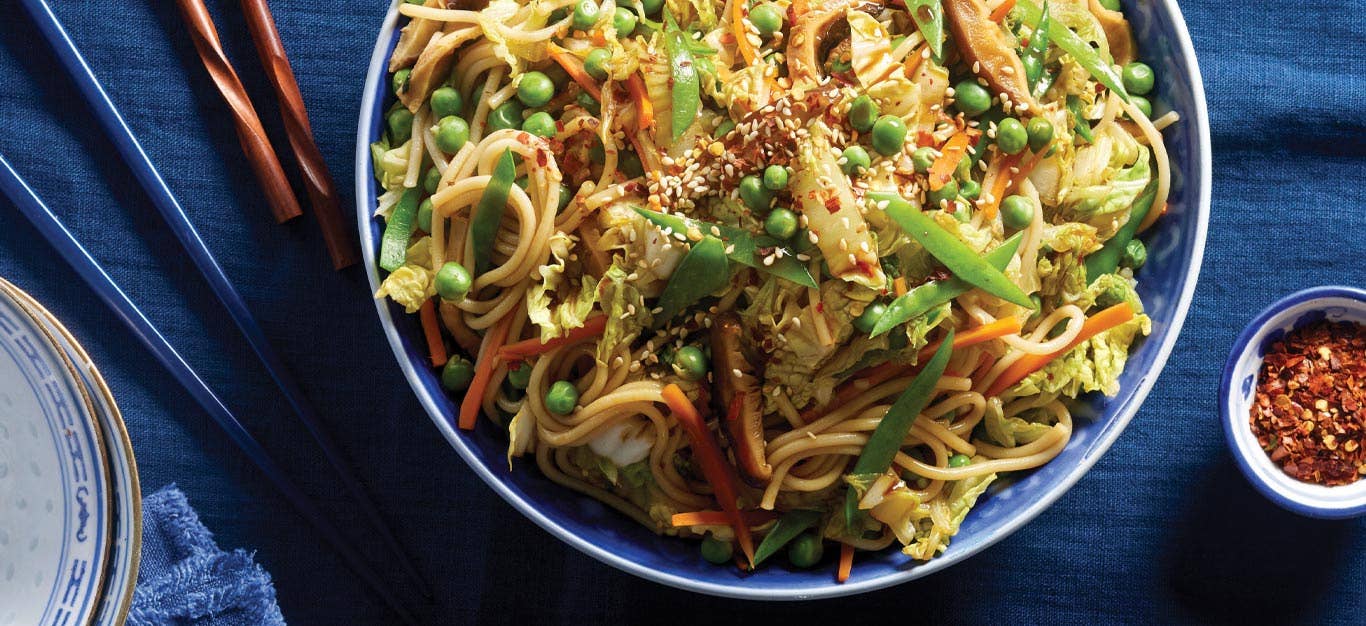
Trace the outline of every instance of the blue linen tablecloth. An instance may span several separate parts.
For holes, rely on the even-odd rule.
[[[1205,74],[1215,152],[1213,212],[1202,278],[1182,338],[1150,398],[1112,450],[1057,504],[1005,541],[946,572],[896,588],[816,606],[750,604],[695,596],[623,575],[562,545],[511,509],[467,471],[422,413],[385,344],[361,273],[333,273],[313,222],[276,226],[242,157],[224,105],[208,81],[173,7],[156,1],[92,0],[54,3],[59,14],[274,342],[330,423],[437,590],[432,622],[565,621],[627,624],[647,618],[708,623],[733,619],[776,624],[817,611],[882,620],[1038,622],[1269,620],[1360,623],[1366,593],[1366,521],[1318,522],[1284,513],[1254,493],[1231,463],[1219,428],[1215,399],[1219,372],[1233,336],[1260,308],[1293,289],[1324,283],[1366,284],[1366,12],[1325,0],[1267,5],[1210,0],[1182,2]],[[0,147],[265,443],[335,519],[359,518],[322,468],[323,462],[208,292],[177,247],[21,13],[11,12],[0,24]],[[223,545],[256,547],[256,559],[273,574],[284,615],[292,624],[387,624],[392,618],[162,371],[10,207],[0,204],[0,273],[41,299],[77,333],[105,372],[124,410],[145,484],[179,483]],[[380,2],[272,3],[324,153],[343,192],[349,196],[355,123],[363,76],[384,8]],[[236,2],[210,0],[225,45],[252,94],[269,94]],[[274,138],[283,138],[275,107],[262,98],[261,114]],[[360,547],[378,555],[377,540]]]

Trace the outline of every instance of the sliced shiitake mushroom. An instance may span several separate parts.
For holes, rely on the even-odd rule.
[[[716,408],[731,442],[737,463],[748,480],[763,485],[771,478],[772,469],[766,460],[766,443],[763,426],[762,399],[760,385],[753,366],[743,353],[741,342],[744,330],[737,315],[725,312],[714,319],[711,335],[713,373],[717,392],[714,397]]]
[[[1000,25],[990,19],[990,13],[983,0],[944,0],[943,7],[957,46],[967,64],[973,67],[973,71],[987,82],[993,91],[993,95],[1004,94],[1016,105],[1027,104],[1029,112],[1039,112],[1039,106],[1027,87],[1024,66],[1019,56],[1012,47]]]

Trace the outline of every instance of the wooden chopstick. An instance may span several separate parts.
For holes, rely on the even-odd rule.
[[[270,205],[276,221],[282,223],[301,215],[301,209],[273,148],[243,85],[222,49],[216,29],[202,0],[176,0],[196,50],[211,78],[229,106],[240,143]]]
[[[314,138],[303,98],[270,9],[265,0],[242,0],[243,11],[260,60],[275,90],[289,142],[296,157],[309,198],[335,269],[342,269],[358,262],[358,253],[348,225],[341,215],[338,196],[332,178]]]
[[[29,220],[100,298],[227,434],[238,447],[266,476],[286,498],[340,554],[345,562],[408,624],[417,624],[415,618],[363,558],[357,549],[302,491],[175,349],[24,181],[0,154],[0,189]]]

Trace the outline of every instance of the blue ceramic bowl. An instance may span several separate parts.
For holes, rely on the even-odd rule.
[[[1292,329],[1323,320],[1366,323],[1366,291],[1347,287],[1326,286],[1307,289],[1286,297],[1265,309],[1247,326],[1234,343],[1223,373],[1220,391],[1220,407],[1225,435],[1234,457],[1244,474],[1257,490],[1277,504],[1293,512],[1312,517],[1327,518],[1345,518],[1366,515],[1366,479],[1347,485],[1330,487],[1298,481],[1281,471],[1260,447],[1250,427],[1250,411],[1263,358],[1271,345]]]
[[[1135,414],[1167,360],[1190,304],[1204,249],[1210,197],[1210,144],[1204,92],[1192,45],[1175,0],[1124,1],[1145,59],[1156,71],[1155,107],[1158,114],[1175,109],[1182,120],[1165,132],[1173,168],[1173,185],[1167,214],[1149,233],[1149,261],[1140,274],[1139,291],[1153,320],[1153,333],[1136,348],[1121,379],[1121,392],[1116,398],[1088,398],[1075,409],[1078,415],[1071,443],[1055,460],[978,502],[943,556],[921,564],[895,550],[862,556],[846,584],[835,584],[831,567],[795,571],[773,564],[749,575],[703,562],[694,543],[658,536],[617,512],[544,479],[529,460],[508,471],[505,436],[484,420],[472,433],[456,429],[457,401],[442,391],[437,374],[426,362],[424,342],[417,320],[389,302],[377,301],[379,316],[400,365],[433,422],[472,469],[496,492],[538,525],[575,548],[624,571],[671,586],[709,594],[752,599],[793,600],[850,595],[905,582],[951,566],[1006,537],[1055,501],[1101,457]],[[397,38],[397,0],[380,32],[368,72],[360,114],[355,160],[357,211],[365,263],[373,290],[380,284],[375,261],[382,223],[372,217],[377,196],[368,145],[380,136],[387,97],[386,62]]]

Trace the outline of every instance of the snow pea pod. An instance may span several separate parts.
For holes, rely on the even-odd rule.
[[[945,42],[944,13],[940,0],[906,0],[905,5],[922,36],[923,36],[936,60],[942,59],[943,47]]]
[[[885,414],[867,441],[851,473],[855,477],[870,479],[887,471],[901,447],[915,420],[932,399],[935,386],[943,374],[951,355],[954,333],[951,329],[930,360]],[[859,494],[851,487],[847,492],[845,507],[846,527],[853,527],[853,522],[858,510]]]
[[[974,287],[956,276],[947,279],[928,282],[912,289],[894,299],[887,307],[885,312],[877,320],[870,334],[875,337],[887,332],[891,329],[924,314],[965,293]],[[987,262],[996,270],[1003,270],[1014,256],[1023,238],[1023,233],[1016,234],[985,255]]]
[[[1068,95],[1066,98],[1066,106],[1071,113],[1075,120],[1074,129],[1077,135],[1089,142],[1093,142],[1094,139],[1089,122],[1082,115],[1080,98],[1074,95]]]
[[[688,233],[694,231],[698,233],[717,235],[727,244],[726,256],[732,261],[804,286],[813,288],[818,286],[804,265],[796,260],[794,250],[767,236],[757,236],[743,229],[702,221],[671,214],[667,214],[636,207],[638,213],[657,226],[675,233]],[[769,255],[760,254],[760,248],[773,250]],[[772,264],[765,264],[764,259],[771,255],[773,259]],[[783,256],[777,256],[779,249]]]
[[[1115,235],[1105,242],[1101,249],[1086,257],[1084,261],[1088,285],[1102,275],[1115,272],[1129,242],[1133,240],[1138,228],[1152,208],[1155,199],[1157,183],[1154,178],[1145,188],[1133,204],[1128,221],[1118,229]]]
[[[822,515],[820,511],[799,509],[788,512],[779,519],[765,537],[756,550],[753,564],[756,566],[777,552],[807,529],[813,526],[821,519]]]
[[[1029,308],[1035,307],[1027,294],[981,256],[895,192],[868,192],[867,197],[877,204],[887,203],[885,210],[902,229],[959,278],[993,295],[1018,305]]]
[[[667,16],[666,47],[670,60],[672,84],[671,94],[672,104],[671,123],[673,139],[677,140],[696,119],[700,106],[700,79],[697,71],[695,58],[689,45],[689,37],[677,27],[671,15]]]
[[[403,266],[406,260],[406,251],[415,226],[416,216],[419,204],[420,188],[410,188],[405,190],[387,219],[381,242],[380,259],[379,263],[382,268],[391,272]]]
[[[516,171],[512,153],[508,150],[501,156],[473,214],[471,226],[471,242],[474,251],[476,271],[482,273],[491,269],[494,241],[507,204],[511,187],[514,182]]]
[[[1048,33],[1053,43],[1073,57],[1080,65],[1098,81],[1122,97],[1125,101],[1129,101],[1129,95],[1123,86],[1121,77],[1110,62],[1101,56],[1099,52],[1063,23],[1059,21],[1049,20]],[[1018,0],[1015,9],[1025,21],[1038,22],[1043,11],[1031,0]]]
[[[1028,44],[1023,52],[1022,61],[1026,70],[1026,83],[1036,96],[1041,96],[1047,87],[1047,82],[1043,80],[1044,76],[1044,61],[1049,43],[1048,30],[1050,23],[1049,8],[1046,3],[1042,10],[1040,17],[1033,30]]]
[[[693,244],[671,276],[658,300],[657,305],[661,310],[654,318],[654,327],[661,327],[681,311],[705,297],[723,288],[729,281],[729,270],[724,245],[720,239],[712,236],[704,236],[701,240]]]

